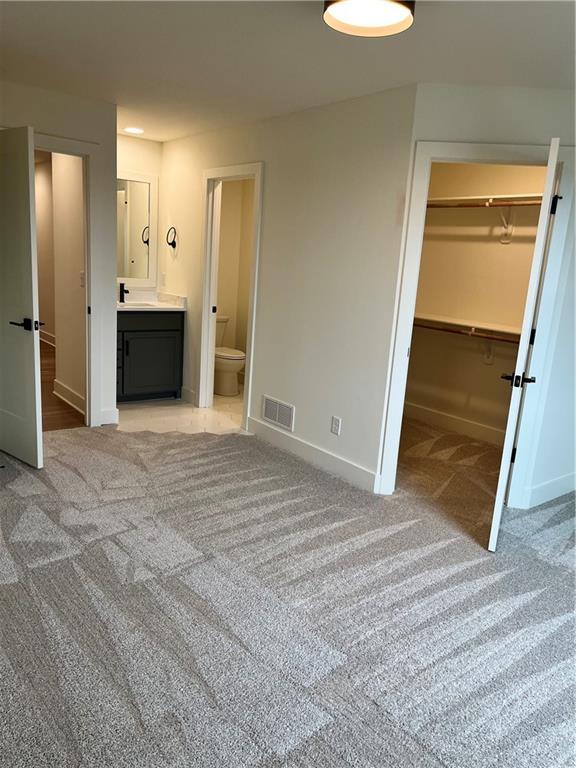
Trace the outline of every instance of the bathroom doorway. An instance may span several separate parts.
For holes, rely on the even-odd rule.
[[[258,260],[261,206],[261,164],[250,164],[205,172],[206,193],[205,268],[200,375],[198,406],[202,408],[218,407],[228,409],[241,419],[241,427],[245,430],[249,411],[258,275]]]
[[[35,217],[37,248],[41,389],[42,432],[86,426],[88,423],[87,392],[87,354],[86,231],[84,178],[84,162],[82,157],[44,151],[36,149],[34,154],[35,170]]]

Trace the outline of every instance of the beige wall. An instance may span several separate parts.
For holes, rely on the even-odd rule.
[[[248,179],[223,182],[222,189],[218,275],[218,314],[229,316],[223,343],[226,346],[246,351],[252,257],[254,180]]]
[[[186,292],[189,302],[184,391],[191,398],[198,384],[203,264],[202,242],[204,219],[202,174],[206,169],[257,161],[264,162],[264,180],[259,297],[256,322],[252,397],[249,405],[252,427],[260,429],[261,398],[266,393],[296,407],[295,448],[310,451],[317,462],[332,462],[356,481],[369,485],[377,464],[398,259],[410,157],[415,88],[407,87],[247,126],[165,143],[160,193],[161,231],[174,224],[179,232],[179,245],[174,254],[161,253],[161,269],[167,272],[167,292]],[[330,434],[330,415],[338,415],[344,420],[340,438]]]
[[[53,219],[52,188],[52,168],[50,155],[46,154],[41,161],[35,163],[35,189],[38,271],[39,305],[40,320],[45,323],[41,331],[41,337],[54,344],[55,338],[54,281]]]
[[[86,289],[81,284],[81,274],[85,269],[85,231],[83,165],[82,158],[54,153],[52,158],[53,205],[54,227],[54,269],[56,348],[56,378],[53,390],[81,410],[85,408],[86,382]]]
[[[218,314],[229,318],[225,331],[223,342],[223,346],[235,348],[236,339],[236,327],[237,319],[240,248],[242,217],[242,181],[227,181],[222,184],[220,231],[218,262],[218,283],[217,300]]]
[[[241,182],[242,188],[242,204],[238,283],[236,329],[236,348],[245,351],[247,338],[253,256],[254,212],[254,191],[255,185],[253,179],[246,179]]]

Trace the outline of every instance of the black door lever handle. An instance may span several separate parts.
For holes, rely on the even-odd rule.
[[[33,321],[29,318],[24,318],[22,322],[10,321],[9,320],[9,324],[19,327],[23,327],[25,331],[33,331]]]

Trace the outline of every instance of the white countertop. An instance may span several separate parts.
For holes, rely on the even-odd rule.
[[[123,303],[117,302],[117,311],[144,311],[148,312],[161,311],[175,311],[184,312],[186,311],[184,306],[172,303],[157,301],[143,301],[141,302],[137,301],[131,302],[127,301]]]

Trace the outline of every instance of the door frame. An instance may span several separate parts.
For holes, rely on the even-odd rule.
[[[392,333],[393,347],[388,375],[378,461],[378,472],[375,479],[374,492],[384,495],[392,494],[395,488],[413,322],[415,310],[431,167],[433,162],[476,163],[502,165],[547,165],[549,146],[532,145],[522,146],[503,144],[488,144],[422,141],[416,143],[411,186],[408,191],[409,203],[404,224],[401,262],[399,266]],[[561,176],[559,193],[565,198],[556,218],[550,243],[550,252],[561,254],[553,263],[552,272],[546,272],[544,290],[555,295],[557,289],[563,251],[566,239],[573,188],[572,173],[564,172]],[[559,164],[572,167],[572,148],[560,148]],[[542,336],[550,333],[550,322],[542,330]]]
[[[225,181],[250,179],[254,179],[253,242],[246,349],[246,361],[244,373],[244,395],[242,429],[246,430],[249,411],[254,362],[255,330],[258,294],[262,208],[263,174],[263,162],[257,162],[209,169],[203,172],[204,209],[204,225],[203,248],[204,253],[200,361],[197,406],[201,408],[213,406],[213,382],[215,358],[215,340],[216,316],[212,311],[212,307],[217,305],[217,274],[219,242],[216,236],[220,228],[221,183]]]
[[[91,245],[93,234],[90,221],[91,192],[91,163],[99,148],[97,144],[34,132],[34,148],[48,152],[80,157],[83,162],[84,222],[84,269],[85,291],[85,331],[86,345],[85,378],[86,383],[84,420],[85,426],[97,425],[101,423],[100,407],[92,393],[100,392],[97,377],[99,369],[99,360],[97,356],[97,345],[94,340],[91,319],[92,298],[91,281]]]

